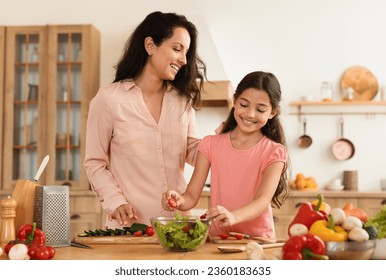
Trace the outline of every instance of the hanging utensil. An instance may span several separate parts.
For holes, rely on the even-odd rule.
[[[332,152],[334,156],[337,160],[347,160],[353,157],[355,153],[355,147],[353,143],[349,140],[345,138],[344,137],[344,123],[343,118],[340,119],[341,133],[341,138],[337,140],[333,143],[332,150]]]
[[[307,122],[305,118],[303,120],[303,131],[304,129],[303,135],[299,137],[298,142],[297,142],[299,147],[302,148],[307,148],[311,146],[312,142],[312,138],[306,134],[306,126]]]

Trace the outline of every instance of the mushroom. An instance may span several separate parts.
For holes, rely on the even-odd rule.
[[[344,221],[342,225],[342,226],[346,231],[350,231],[354,228],[357,227],[362,228],[362,221],[358,218],[354,216],[347,216]]]
[[[345,221],[346,215],[343,209],[339,208],[335,208],[331,209],[329,214],[332,215],[333,219],[335,223],[335,225],[341,225]]]
[[[248,242],[246,246],[246,251],[247,259],[252,260],[265,260],[266,258],[264,251],[261,245],[260,246],[257,242],[251,241],[252,242]]]
[[[307,234],[308,232],[308,228],[304,224],[296,223],[290,227],[289,232],[290,236],[301,235]]]

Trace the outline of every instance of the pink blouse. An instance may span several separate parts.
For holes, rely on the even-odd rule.
[[[131,79],[123,82],[113,83],[100,88],[97,94],[91,101],[87,120],[86,147],[84,165],[90,183],[100,200],[102,207],[107,213],[111,213],[122,204],[129,203],[133,205],[139,219],[131,222],[150,224],[150,218],[158,216],[172,216],[176,213],[163,210],[161,203],[161,194],[169,189],[183,193],[186,188],[184,173],[185,161],[193,165],[195,161],[199,141],[195,123],[195,111],[191,108],[185,108],[185,98],[178,95],[176,90],[170,86],[165,93],[163,100],[161,115],[158,123],[153,118],[144,101],[141,90]],[[111,221],[106,220],[106,226],[113,228],[121,227],[115,220]]]
[[[211,167],[210,206],[222,205],[231,211],[239,208],[252,201],[260,185],[264,171],[267,166],[275,162],[283,162],[286,166],[287,156],[287,152],[284,146],[275,142],[264,136],[256,145],[249,149],[245,150],[239,150],[232,147],[229,133],[212,136],[206,136],[201,142],[199,146],[199,151],[210,161]],[[226,228],[220,228],[216,223],[212,223],[210,234],[212,236],[217,236],[221,233],[227,233],[231,231],[249,234],[253,236],[275,237],[272,209],[269,204],[261,215],[252,220],[234,225]]]

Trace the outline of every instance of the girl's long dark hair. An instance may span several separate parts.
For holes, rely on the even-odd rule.
[[[179,94],[187,98],[187,105],[190,104],[195,108],[199,107],[201,100],[201,90],[203,86],[203,82],[206,77],[206,66],[197,53],[197,42],[198,32],[194,24],[188,21],[185,16],[172,13],[163,13],[158,11],[150,14],[139,24],[131,35],[126,43],[124,52],[120,60],[116,66],[116,73],[114,82],[122,81],[126,79],[135,78],[140,75],[148,59],[148,54],[145,49],[144,44],[145,37],[151,37],[156,45],[159,46],[167,39],[172,38],[175,27],[180,27],[184,28],[188,31],[191,40],[187,57],[187,63],[178,72],[174,80],[169,82],[179,91]]]
[[[271,73],[256,71],[248,74],[241,80],[237,87],[233,97],[235,102],[244,91],[250,88],[264,91],[268,94],[272,108],[272,110],[277,112],[273,118],[268,120],[267,124],[261,129],[263,134],[268,138],[277,143],[281,144],[287,148],[284,130],[279,119],[280,112],[281,90],[280,84],[276,77]],[[289,194],[289,181],[288,177],[289,169],[289,163],[287,163],[287,170],[281,174],[278,186],[272,199],[273,206],[279,208]],[[234,106],[230,112],[227,119],[224,123],[221,133],[225,133],[231,131],[236,128],[237,124],[234,115]]]

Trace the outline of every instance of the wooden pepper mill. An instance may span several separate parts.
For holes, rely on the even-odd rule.
[[[14,240],[15,240],[15,228],[16,206],[16,200],[11,198],[9,195],[8,197],[1,200],[1,219],[2,217],[1,225],[0,238],[1,246],[4,247],[9,241]]]

